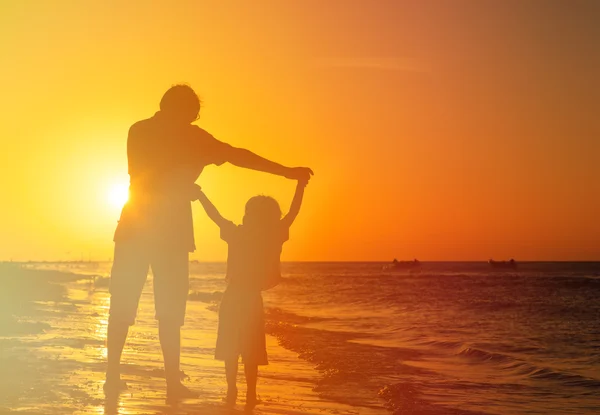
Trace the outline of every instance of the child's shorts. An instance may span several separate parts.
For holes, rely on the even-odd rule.
[[[228,361],[237,360],[240,354],[245,364],[268,365],[266,347],[264,313],[262,297],[259,291],[252,291],[228,287],[223,296],[219,311],[219,317],[218,334],[215,355],[215,359]]]

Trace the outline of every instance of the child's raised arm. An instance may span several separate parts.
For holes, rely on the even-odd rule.
[[[220,227],[221,227],[230,222],[222,217],[217,209],[203,192],[199,186],[195,186],[193,193],[193,200],[199,200],[206,212],[210,219],[214,222]]]
[[[287,215],[281,221],[284,226],[290,227],[296,218],[299,212],[302,203],[304,192],[305,187],[308,182],[304,180],[300,181],[300,179],[297,184],[296,191],[289,211]]]

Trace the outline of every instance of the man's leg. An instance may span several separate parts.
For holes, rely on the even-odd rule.
[[[164,359],[165,371],[165,375],[167,386],[167,395],[169,399],[174,399],[197,398],[199,394],[190,390],[181,383],[180,368],[180,326],[168,321],[159,321],[159,337]]]
[[[159,321],[159,337],[164,359],[166,381],[169,386],[180,382],[180,326],[168,321]]]
[[[149,266],[147,256],[142,248],[133,243],[126,243],[120,242],[115,244],[114,263],[111,271],[110,292],[111,296],[110,303],[109,319],[107,331],[107,361],[106,382],[104,386],[105,392],[110,393],[118,392],[126,388],[125,383],[120,380],[120,362],[122,353],[127,337],[129,326],[134,323],[140,296],[145,282]]]
[[[107,332],[107,364],[106,379],[107,383],[120,382],[120,362],[122,353],[128,333],[129,325],[119,322],[109,322]]]
[[[153,255],[152,266],[154,278],[154,290],[156,317],[159,322],[159,337],[164,359],[168,398],[191,398],[199,396],[187,388],[181,383],[180,368],[180,329],[184,322],[189,286],[189,255],[187,251],[173,250],[165,249],[156,250]]]

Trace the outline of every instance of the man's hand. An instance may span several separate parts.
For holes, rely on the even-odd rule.
[[[203,193],[201,188],[199,185],[195,184],[193,184],[190,190],[190,200],[193,201],[198,200]]]
[[[312,175],[314,175],[313,171],[309,168],[305,167],[297,167],[293,168],[289,168],[288,174],[286,173],[285,177],[291,179],[296,180],[307,183],[310,179]]]

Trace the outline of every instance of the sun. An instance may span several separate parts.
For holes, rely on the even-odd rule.
[[[107,198],[110,205],[117,208],[121,208],[127,201],[129,197],[129,192],[128,185],[120,183],[121,184],[115,184],[109,187],[107,194]]]

